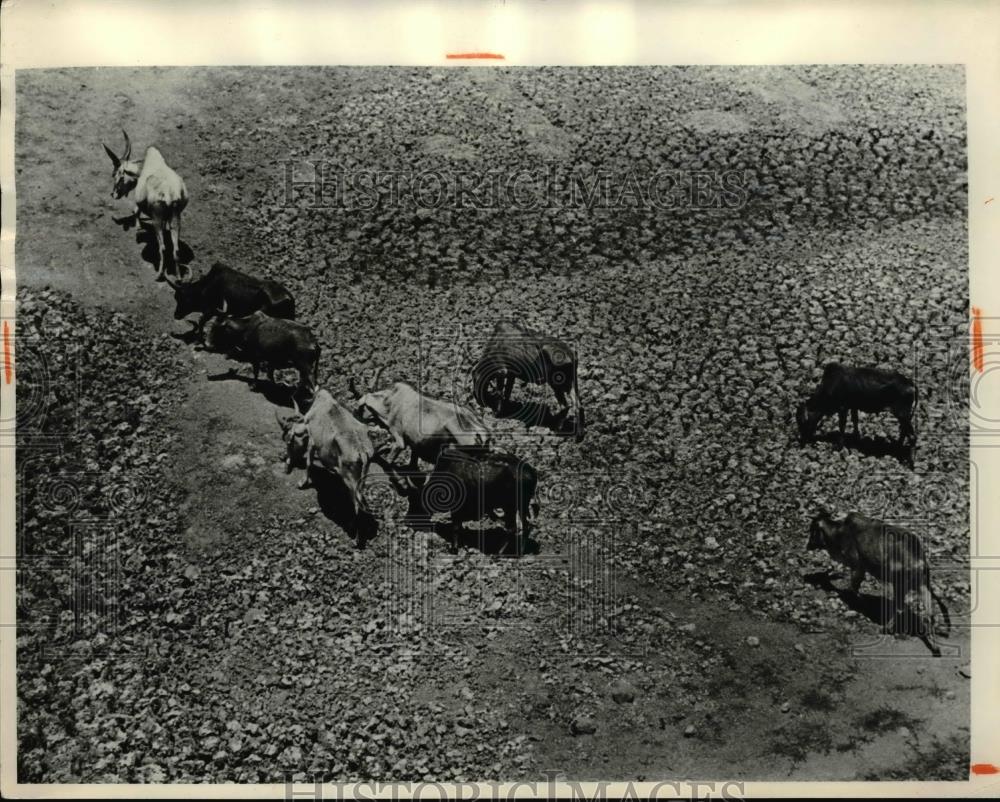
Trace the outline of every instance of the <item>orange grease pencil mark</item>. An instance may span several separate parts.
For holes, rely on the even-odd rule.
[[[8,321],[4,321],[3,326],[3,339],[4,371],[6,385],[12,383],[13,369],[11,356],[9,326]]]
[[[972,307],[973,322],[972,325],[972,357],[973,365],[978,372],[983,372],[984,354],[984,349],[982,333],[981,314],[981,310],[977,307]]]
[[[1000,773],[1000,768],[993,764],[989,763],[976,763],[971,765],[971,772],[976,775],[991,774],[995,774]]]
[[[993,201],[994,199],[995,198],[991,197],[985,201],[984,205],[986,205]]]
[[[505,56],[501,54],[486,52],[471,52],[469,53],[452,53],[446,54],[446,59],[485,59],[504,60]]]

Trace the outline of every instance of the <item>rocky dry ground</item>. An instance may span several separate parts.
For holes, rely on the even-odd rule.
[[[964,778],[968,762],[968,634],[960,625],[968,604],[967,271],[963,74],[954,68],[787,68],[66,70],[17,74],[19,500],[19,778],[23,781],[280,781],[288,773],[320,772],[332,779],[538,779],[546,769],[577,778]],[[323,344],[322,385],[346,399],[349,376],[409,379],[431,393],[468,401],[470,359],[496,319],[511,316],[570,341],[579,352],[588,426],[584,442],[488,415],[501,447],[526,457],[540,472],[539,554],[513,560],[469,546],[452,557],[440,536],[408,527],[402,504],[376,473],[368,493],[382,530],[363,552],[354,549],[322,499],[283,473],[275,404],[286,400],[226,376],[227,362],[169,335],[185,332],[133,236],[111,223],[110,166],[99,143],[117,147],[120,123],[139,148],[154,142],[185,177],[192,197],[182,233],[198,270],[218,259],[286,283]],[[819,505],[841,513],[854,509],[916,528],[933,554],[936,582],[956,621],[951,655],[934,660],[917,638],[882,637],[874,582],[859,601],[824,583],[827,558],[803,552],[810,516]],[[830,360],[898,366],[920,382],[919,449],[912,471],[884,446],[896,427],[887,416],[861,418],[864,440],[847,449],[795,443],[793,409]],[[405,185],[416,173],[553,175],[549,203],[525,203],[539,187],[526,177],[520,202],[473,209],[351,190],[342,206],[285,182],[311,176],[310,160],[344,172],[395,171]],[[746,176],[738,202],[720,192],[718,208],[658,207],[613,190],[614,207],[564,202],[577,180],[588,189],[603,171],[614,189],[672,170],[680,193],[693,170]]]

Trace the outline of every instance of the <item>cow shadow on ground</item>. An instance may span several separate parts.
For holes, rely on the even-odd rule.
[[[540,553],[540,544],[530,536],[519,537],[502,526],[467,526],[447,520],[435,520],[433,515],[428,513],[421,500],[423,488],[429,474],[392,464],[376,453],[372,461],[383,469],[397,495],[407,500],[407,511],[401,520],[404,525],[416,531],[433,533],[442,539],[454,555],[462,547],[477,550],[484,554],[496,556],[515,557]]]
[[[311,397],[306,390],[277,380],[272,382],[263,376],[256,380],[250,375],[241,374],[237,367],[231,367],[228,371],[207,376],[208,381],[237,381],[245,383],[252,391],[257,393],[276,406],[291,409],[297,404],[300,410],[307,410]]]
[[[127,216],[113,219],[125,232],[135,227],[135,242],[142,246],[140,254],[141,258],[154,268],[158,269],[159,259],[159,249],[155,229],[151,223],[137,220],[132,214]],[[194,259],[194,253],[191,247],[183,240],[178,242],[177,266],[173,265],[173,255],[168,251],[165,266],[166,272],[179,272],[174,268],[178,266],[190,269],[189,265]],[[165,236],[169,241],[169,233],[165,232]]]
[[[369,511],[362,511],[355,516],[352,497],[350,491],[338,474],[316,466],[310,466],[308,470],[311,487],[316,493],[317,505],[324,516],[341,529],[349,536],[353,537],[358,548],[363,549],[369,541],[377,537],[379,527],[377,518]],[[306,492],[307,488],[300,492]]]
[[[913,467],[914,450],[909,446],[900,444],[896,441],[880,436],[874,437],[855,435],[851,433],[845,433],[843,440],[843,447],[857,451],[863,455],[878,458],[892,457],[905,466]],[[838,432],[826,432],[812,437],[810,441],[830,444],[835,448],[841,448],[840,436]]]
[[[207,350],[204,345],[204,334],[198,331],[193,321],[188,320],[189,328],[182,332],[173,332],[169,335],[175,339],[189,345],[194,345],[197,350]]]
[[[840,587],[834,584],[833,579],[841,579],[841,575],[832,573],[828,571],[818,571],[804,576],[805,581],[814,587],[829,593],[836,594],[846,606],[874,623],[884,627],[892,623],[891,606],[882,595],[878,595],[854,592],[849,588]]]
[[[570,436],[578,433],[577,419],[570,414],[564,417],[554,412],[546,403],[534,401],[518,401],[514,399],[508,401],[490,397],[488,406],[497,418],[517,420],[526,426],[540,426],[548,429],[556,434]]]
[[[804,575],[804,580],[814,587],[829,593],[834,593],[847,607],[880,626],[887,633],[919,637],[929,648],[931,645],[924,630],[924,623],[919,615],[908,606],[896,611],[892,601],[882,594],[856,593],[848,587],[839,587],[833,584],[834,579],[843,579],[841,575],[825,571],[820,571]]]

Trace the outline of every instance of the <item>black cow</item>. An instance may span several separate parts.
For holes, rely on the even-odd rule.
[[[498,414],[502,406],[509,403],[516,379],[528,383],[550,385],[560,406],[560,418],[565,419],[570,409],[567,396],[572,403],[577,425],[577,441],[583,438],[584,415],[577,388],[577,362],[575,354],[569,346],[555,338],[508,321],[500,321],[496,325],[481,357],[472,369],[473,393],[479,403],[494,410]]]
[[[912,421],[918,397],[917,385],[899,372],[865,367],[856,368],[835,363],[826,364],[821,383],[808,399],[799,404],[796,416],[800,437],[803,442],[813,437],[821,418],[838,413],[840,440],[843,444],[848,410],[851,414],[855,437],[859,433],[858,412],[877,413],[889,409],[900,424],[899,445],[909,442],[915,448],[916,436]]]
[[[232,357],[252,364],[254,371],[254,381],[257,382],[261,365],[266,365],[268,379],[274,383],[274,370],[284,368],[296,368],[299,374],[299,390],[306,390],[311,394],[318,382],[318,366],[320,351],[316,338],[308,327],[294,321],[272,317],[259,310],[250,315],[236,318],[218,318],[209,330],[207,343],[210,348],[224,352]]]
[[[398,481],[396,468],[379,456],[375,458],[386,471],[398,491],[410,498],[410,516],[427,516],[437,513],[448,513],[453,527],[487,517],[497,520],[497,509],[502,512],[504,528],[516,541],[518,534],[518,517],[521,523],[521,536],[526,539],[530,536],[532,521],[539,509],[534,497],[537,485],[537,473],[529,463],[509,454],[494,452],[482,446],[456,446],[443,449],[433,469],[422,483],[410,482],[404,485]]]
[[[174,315],[174,320],[180,320],[195,312],[202,313],[195,330],[201,335],[209,318],[222,314],[223,308],[229,316],[242,317],[260,310],[275,318],[295,319],[295,306],[294,299],[286,288],[278,282],[251,276],[216,261],[207,273],[195,280],[180,282],[167,281],[173,289],[176,305]]]

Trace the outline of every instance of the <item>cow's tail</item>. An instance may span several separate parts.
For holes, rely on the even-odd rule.
[[[539,512],[539,503],[534,498],[537,485],[537,477],[533,468],[523,462],[518,471],[519,475],[517,490],[519,498],[519,507],[525,531],[529,529],[529,524],[533,523]]]
[[[919,392],[917,383],[913,382],[913,400],[911,408],[911,426],[913,430],[913,435],[915,441],[917,438],[917,424],[918,412]]]
[[[943,601],[935,592],[930,581],[930,574],[929,565],[925,560],[924,569],[924,581],[927,589],[934,602],[937,604],[941,612],[945,625],[945,631],[944,633],[946,637],[951,633],[951,622],[949,612]]]

